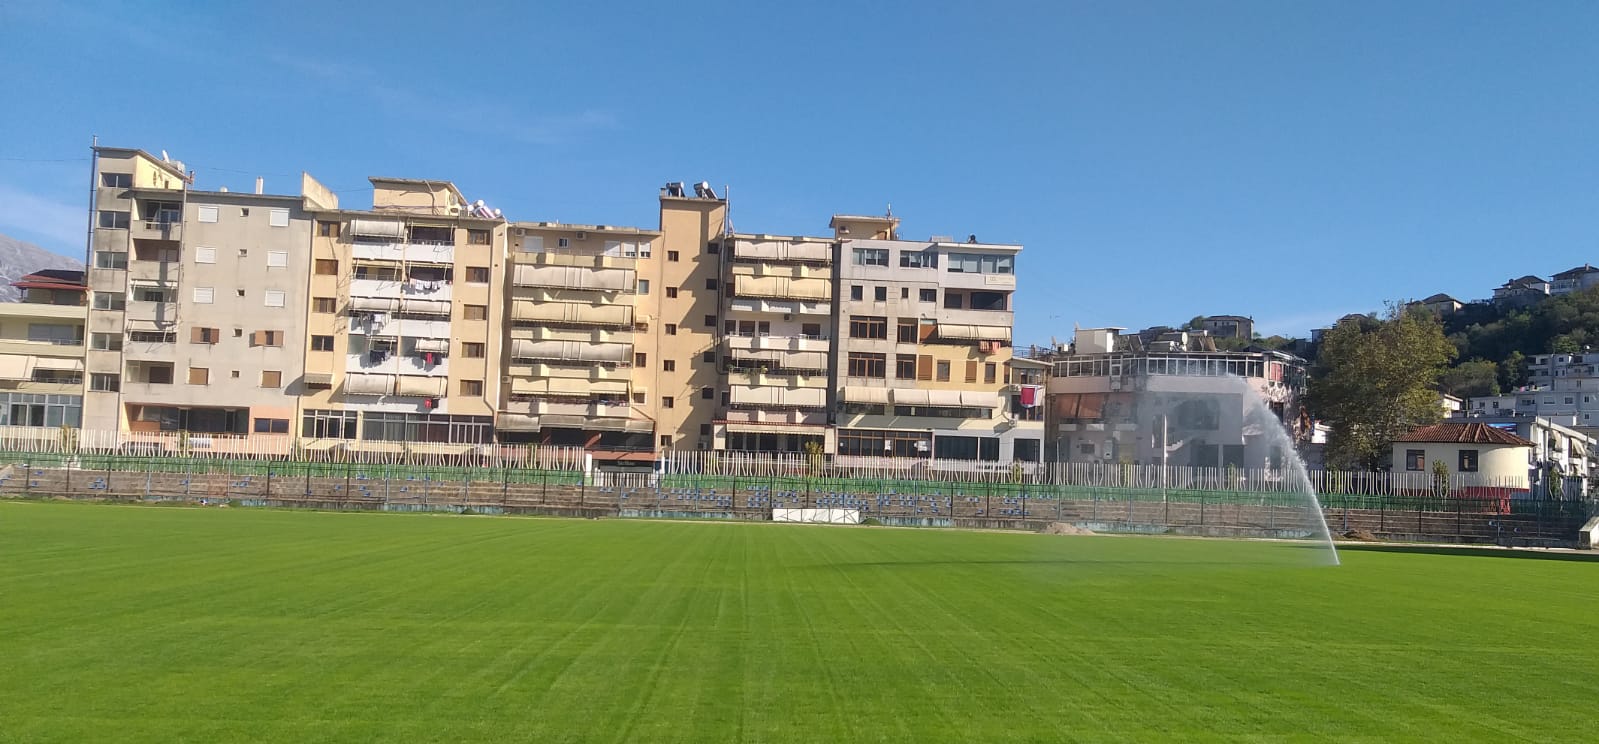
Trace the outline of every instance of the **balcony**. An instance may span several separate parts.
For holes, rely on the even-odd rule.
[[[831,349],[831,340],[826,337],[794,336],[749,335],[732,334],[725,336],[727,347],[731,350],[807,352],[825,352]]]
[[[181,241],[182,229],[181,221],[175,219],[157,219],[155,220],[140,220],[133,223],[131,231],[132,237],[136,239],[174,241]]]
[[[358,241],[351,244],[351,254],[353,259],[395,262],[453,264],[455,246],[446,244],[381,242]]]
[[[442,355],[434,355],[434,362],[430,364],[420,355],[403,355],[393,354],[383,357],[381,361],[375,361],[371,353],[347,354],[345,370],[352,373],[389,374],[447,377],[449,369],[449,358]]]
[[[813,302],[823,302],[831,299],[831,280],[822,278],[795,278],[771,276],[734,275],[733,280],[732,294],[740,298],[794,300]]]
[[[131,321],[144,321],[161,325],[168,325],[175,322],[178,314],[178,304],[174,302],[153,302],[131,301],[126,303],[126,318]]]
[[[569,341],[596,344],[614,343],[631,344],[634,340],[634,331],[630,329],[584,328],[568,328],[544,326],[534,327],[513,327],[509,333],[511,340],[546,341]]]
[[[825,388],[828,384],[828,376],[824,371],[813,374],[797,373],[787,374],[735,369],[728,372],[729,385],[737,385],[757,387],[802,388]]]
[[[733,258],[740,260],[763,261],[796,261],[829,263],[832,259],[832,244],[828,242],[814,241],[796,241],[774,238],[770,239],[738,239],[732,243]]]
[[[452,337],[450,320],[397,319],[390,316],[384,316],[380,322],[377,315],[356,315],[351,317],[349,328],[352,335],[376,335],[439,339],[447,339]]]
[[[518,287],[633,293],[636,289],[636,271],[629,269],[550,265],[516,265],[512,273],[512,284]]]
[[[353,297],[368,297],[386,299],[406,299],[451,300],[453,296],[453,283],[446,281],[391,280],[354,278],[350,280],[349,294]]]
[[[637,266],[637,258],[628,257],[573,253],[531,252],[512,252],[512,263],[528,266],[575,267],[593,269],[613,269],[633,271]]]
[[[832,273],[831,268],[799,264],[741,263],[730,266],[730,274],[735,277],[768,277],[794,279],[831,279]]]
[[[782,315],[803,315],[828,316],[832,312],[829,303],[822,301],[778,300],[765,299],[737,298],[728,303],[730,311],[737,313],[752,313]]]
[[[827,422],[826,412],[787,410],[789,411],[769,410],[733,409],[727,411],[723,420],[728,423],[754,423],[825,426]]]

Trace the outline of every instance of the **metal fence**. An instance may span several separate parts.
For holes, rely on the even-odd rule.
[[[6,497],[101,499],[399,511],[464,511],[600,517],[633,516],[769,519],[773,508],[848,508],[882,524],[1035,529],[1052,522],[1069,522],[1109,531],[1308,536],[1320,528],[1309,494],[1277,488],[1247,489],[1264,480],[1180,478],[1107,477],[1103,483],[972,482],[850,476],[725,475],[705,473],[611,473],[526,467],[365,462],[328,462],[44,453],[0,453],[0,495]],[[1389,480],[1390,493],[1351,492],[1320,495],[1321,512],[1334,533],[1367,533],[1380,538],[1496,542],[1520,540],[1530,543],[1571,541],[1583,521],[1594,513],[1593,503],[1583,499],[1529,499],[1526,492],[1480,495],[1463,490],[1405,493],[1411,482]]]

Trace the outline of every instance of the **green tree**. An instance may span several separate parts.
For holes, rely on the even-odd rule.
[[[1438,319],[1426,312],[1408,311],[1391,304],[1385,317],[1366,323],[1342,323],[1325,333],[1307,397],[1313,413],[1333,426],[1326,453],[1328,461],[1340,467],[1380,468],[1384,463],[1394,438],[1418,426],[1436,422],[1442,416],[1435,389],[1447,364],[1455,357],[1456,350],[1444,335]]]
[[[1440,386],[1443,391],[1462,398],[1491,395],[1498,395],[1500,388],[1500,367],[1496,362],[1480,359],[1475,359],[1460,364],[1445,371],[1440,378]]]
[[[1201,329],[1206,316],[1200,315],[1196,315],[1184,325],[1184,330],[1196,330]]]
[[[1501,390],[1512,390],[1516,387],[1524,384],[1528,374],[1526,356],[1518,350],[1509,353],[1499,364],[1498,376]]]

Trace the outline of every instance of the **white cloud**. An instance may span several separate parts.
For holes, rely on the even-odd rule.
[[[46,242],[43,247],[70,255],[74,245],[79,251],[85,240],[88,217],[84,205],[75,205],[46,198],[6,184],[0,184],[0,230],[8,234]]]

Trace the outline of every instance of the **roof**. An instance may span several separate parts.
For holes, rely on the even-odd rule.
[[[1547,283],[1545,280],[1533,275],[1527,275],[1519,278],[1510,280],[1506,282],[1505,287],[1513,287]]]
[[[1214,315],[1203,318],[1205,322],[1214,321],[1248,322],[1252,322],[1252,318],[1246,316],[1232,315]]]
[[[1460,301],[1445,293],[1438,293],[1421,300],[1421,304],[1430,304],[1444,302],[1452,302],[1460,305]]]
[[[141,156],[153,164],[182,179],[187,179],[187,174],[172,161],[156,157],[150,153],[138,148],[124,148],[96,145],[93,149],[98,153],[110,153],[131,154]]]
[[[1406,434],[1396,438],[1394,442],[1434,443],[1462,443],[1533,447],[1534,443],[1517,435],[1483,423],[1442,423],[1418,428]]]
[[[829,227],[837,228],[839,221],[866,222],[873,222],[896,225],[899,223],[899,219],[891,216],[877,216],[834,214],[830,220]]]
[[[1576,267],[1553,275],[1553,279],[1563,279],[1576,278],[1588,274],[1595,273],[1599,273],[1599,269],[1595,269],[1590,265],[1586,264],[1580,267]]]
[[[445,179],[422,179],[376,176],[371,176],[367,179],[376,186],[381,183],[420,186],[431,189],[442,186],[447,188],[457,196],[463,204],[467,202],[466,198],[453,182]]]
[[[13,286],[25,289],[31,288],[86,291],[85,272],[81,270],[45,269],[28,274],[13,282]]]

